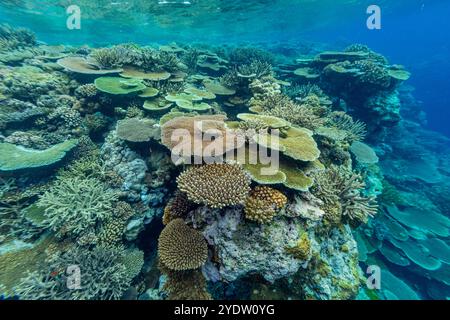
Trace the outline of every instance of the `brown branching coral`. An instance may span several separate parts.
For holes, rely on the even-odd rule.
[[[247,173],[237,164],[218,163],[192,167],[184,172],[177,178],[178,188],[187,194],[188,199],[197,204],[205,204],[212,208],[221,208],[241,204],[244,202],[250,189],[251,180]]]
[[[199,269],[192,270],[178,271],[171,270],[164,265],[160,260],[158,267],[162,273],[166,275],[167,279],[163,286],[163,291],[168,292],[168,300],[210,300],[212,299],[206,288],[206,281]]]
[[[329,220],[336,222],[345,217],[351,220],[356,220],[366,222],[368,218],[374,216],[377,212],[378,207],[374,197],[367,197],[362,194],[365,186],[361,176],[343,167],[330,166],[327,170],[313,173],[312,176],[315,181],[315,185],[311,188],[312,194],[324,202],[323,210],[327,213]]]
[[[186,225],[183,219],[175,219],[168,224],[163,230],[160,235],[158,245],[158,253],[162,263],[168,268],[172,270],[178,271],[196,269],[202,266],[206,262],[208,254],[207,244],[202,234]]]
[[[169,201],[164,209],[164,213],[162,219],[163,224],[166,225],[173,220],[177,218],[183,218],[195,205],[190,201],[188,199],[185,193],[177,191],[173,197]]]
[[[286,196],[279,191],[275,189],[265,186],[259,186],[252,190],[249,196],[246,201],[244,211],[247,219],[261,223],[266,223],[271,221],[282,208],[286,205],[287,201]]]

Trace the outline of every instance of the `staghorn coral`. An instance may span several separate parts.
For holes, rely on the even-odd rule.
[[[94,178],[85,178],[73,177],[75,178],[58,179],[54,185],[45,193],[41,196],[37,204],[41,207],[45,208],[46,224],[61,236],[77,236],[91,229],[95,229],[97,225],[108,218],[112,213],[113,208],[118,196],[117,192],[113,191],[100,181]]]
[[[126,253],[122,248],[113,247],[109,248],[98,246],[91,250],[79,247],[75,247],[46,262],[45,266],[39,272],[37,271],[28,274],[14,290],[22,299],[33,300],[115,300],[120,299],[128,288],[132,279],[136,275],[126,267],[130,264],[125,263]],[[80,269],[82,273],[81,280],[81,288],[72,290],[67,287],[68,279],[69,274],[66,274],[67,266],[77,265]],[[138,268],[134,268],[135,273]]]
[[[367,133],[366,129],[366,125],[364,122],[357,120],[356,121],[349,115],[343,112],[337,111],[330,114],[329,119],[331,125],[343,131],[347,132],[347,138],[351,141],[363,141]]]
[[[158,254],[163,264],[169,269],[177,271],[196,269],[200,267],[206,262],[208,254],[207,244],[201,233],[187,226],[182,219],[176,219],[167,224],[161,233],[158,242]]]
[[[361,176],[343,167],[331,166],[325,170],[311,173],[315,183],[311,189],[312,194],[324,202],[322,209],[326,212],[326,216],[330,221],[339,222],[342,218],[346,218],[363,222],[367,222],[368,218],[374,216],[377,212],[378,207],[374,197],[367,197],[362,194],[365,186]]]
[[[177,190],[174,195],[169,201],[164,209],[164,213],[162,219],[163,224],[166,225],[175,219],[180,218],[184,218],[190,210],[194,208],[194,204],[190,201],[188,199],[185,193],[181,192]]]
[[[179,190],[186,193],[189,200],[198,204],[205,204],[213,208],[221,208],[240,204],[244,203],[247,195],[250,190],[250,178],[246,172],[237,164],[218,163],[192,167],[180,174],[177,180]]]

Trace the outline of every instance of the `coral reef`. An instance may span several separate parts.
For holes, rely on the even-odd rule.
[[[115,202],[118,198],[117,192],[112,191],[103,183],[93,178],[68,178],[58,180],[49,190],[41,196],[38,202],[38,206],[45,208],[46,223],[53,230],[62,236],[78,236],[91,230],[96,228],[97,225],[108,218],[112,211]]]
[[[33,272],[23,278],[20,284],[15,288],[15,292],[23,299],[44,300],[52,299],[55,300],[75,300],[100,299],[104,300],[115,299],[120,299],[128,288],[132,279],[140,270],[129,268],[130,264],[126,262],[127,253],[123,249],[109,248],[98,246],[91,251],[76,247],[54,258],[47,263],[47,267],[42,269],[42,272]],[[67,267],[73,265],[77,265],[83,271],[81,281],[80,289],[74,291],[67,287],[67,283],[69,274],[66,273]],[[140,260],[142,267],[142,256]]]
[[[324,171],[312,173],[315,183],[312,188],[312,193],[317,197],[324,202],[323,208],[329,220],[335,223],[341,221],[342,218],[348,218],[352,220],[358,220],[364,222],[370,217],[374,216],[377,212],[377,206],[373,197],[367,197],[361,194],[365,187],[361,176],[350,171],[342,167],[338,167],[332,166]]]
[[[229,164],[224,163],[220,164],[212,164],[193,167],[187,170],[177,177],[178,189],[186,193],[189,200],[198,204],[205,204],[213,208],[221,208],[227,206],[242,204],[245,200],[250,189],[250,178],[240,166],[236,164]]]
[[[363,289],[361,266],[381,265],[387,281],[376,295],[380,298],[419,298],[412,288],[420,288],[422,297],[442,297],[448,285],[449,248],[448,187],[450,156],[446,156],[448,140],[419,126],[424,119],[410,91],[402,84],[411,74],[363,45],[352,45],[342,51],[324,51],[295,44],[292,53],[280,45],[253,47],[218,46],[195,44],[140,45],[129,43],[106,47],[56,46],[39,44],[31,32],[0,25],[0,290],[8,296],[16,293],[19,299],[238,299],[263,297],[286,299],[353,299],[373,294]],[[82,269],[81,289],[69,290],[66,285],[70,275],[67,265],[77,265]],[[410,274],[428,279],[413,286]]]
[[[201,233],[187,226],[182,219],[175,219],[168,223],[161,233],[158,242],[158,253],[162,263],[171,270],[180,271],[200,268],[206,261],[208,253],[206,241],[204,239]]]

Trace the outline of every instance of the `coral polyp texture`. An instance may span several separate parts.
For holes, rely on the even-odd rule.
[[[171,270],[179,271],[186,270],[196,269],[202,266],[206,262],[208,255],[207,244],[202,234],[198,231],[186,225],[182,219],[175,219],[166,225],[159,237],[158,244],[158,253],[162,263]]]
[[[287,202],[287,197],[279,191],[266,186],[259,186],[250,192],[250,193],[245,203],[245,208],[244,210],[246,219],[262,223],[266,223],[271,221],[282,208],[284,208]]]
[[[205,204],[213,208],[222,208],[228,206],[243,204],[250,190],[250,178],[240,165],[223,163],[218,163],[191,167],[178,176],[177,181],[179,190],[186,193],[189,200],[198,204]]]

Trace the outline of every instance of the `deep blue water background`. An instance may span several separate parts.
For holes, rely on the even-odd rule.
[[[403,7],[402,12],[382,13],[382,29],[373,31],[360,27],[365,24],[364,19],[348,23],[342,28],[331,29],[317,34],[319,39],[327,39],[331,42],[335,39],[364,43],[389,58],[390,62],[404,65],[412,72],[412,76],[408,83],[416,88],[414,95],[416,99],[421,100],[427,115],[429,128],[440,132],[450,137],[450,1],[423,1],[422,5],[418,3]]]

